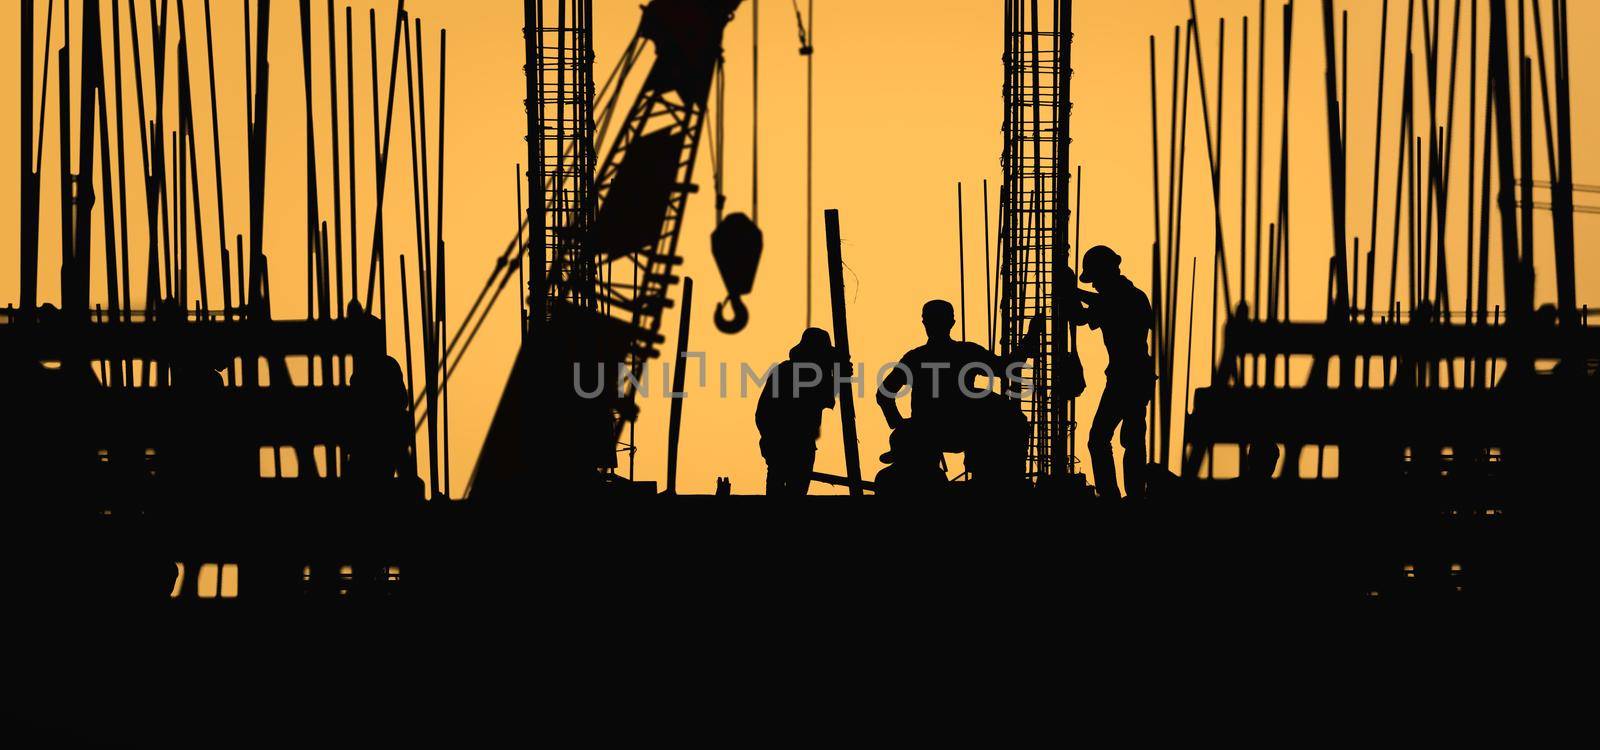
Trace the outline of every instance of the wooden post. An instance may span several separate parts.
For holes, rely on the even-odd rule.
[[[693,286],[693,278],[685,277],[684,282],[676,355],[674,360],[673,385],[669,397],[671,401],[667,453],[667,481],[665,495],[677,495],[677,478],[678,450],[683,409],[687,347],[690,335]]]
[[[844,361],[851,362],[842,272],[843,268],[838,209],[826,209],[825,214],[825,230],[827,246],[829,278],[835,345]],[[858,496],[863,494],[860,483],[861,477],[853,395],[847,385],[839,400],[844,452],[851,495]]]

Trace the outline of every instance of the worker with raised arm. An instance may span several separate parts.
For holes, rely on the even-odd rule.
[[[1108,357],[1107,380],[1089,432],[1088,443],[1094,482],[1101,498],[1120,498],[1111,439],[1120,424],[1120,442],[1124,449],[1123,470],[1129,499],[1144,496],[1146,407],[1152,397],[1155,374],[1154,362],[1148,351],[1147,336],[1153,325],[1153,313],[1148,297],[1120,272],[1120,258],[1111,248],[1098,244],[1084,253],[1080,264],[1082,281],[1094,287],[1094,293],[1077,289],[1077,280],[1069,276],[1064,287],[1077,295],[1068,305],[1071,323],[1101,330]]]

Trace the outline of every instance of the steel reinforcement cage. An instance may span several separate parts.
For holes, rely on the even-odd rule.
[[[1021,344],[1031,318],[1043,314],[1047,322],[1039,356],[1025,373],[1032,385],[1022,403],[1029,420],[1028,473],[1034,481],[1074,471],[1072,425],[1066,414],[1070,404],[1056,398],[1057,359],[1067,357],[1071,347],[1070,324],[1059,322],[1052,280],[1068,268],[1068,172],[1070,97],[1071,0],[1007,0],[1005,8],[1004,111],[998,281],[1002,347],[1008,352]]]

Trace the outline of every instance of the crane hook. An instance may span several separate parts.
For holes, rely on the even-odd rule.
[[[751,293],[762,250],[762,233],[749,217],[741,213],[734,213],[723,219],[712,235],[712,253],[728,292],[727,300],[718,304],[715,322],[718,329],[726,334],[734,334],[744,329],[750,317],[740,297]],[[725,307],[731,307],[731,317],[724,318]]]
[[[738,295],[730,295],[727,299],[717,305],[714,321],[717,328],[725,334],[733,334],[742,331],[749,322],[749,312]],[[724,309],[731,310],[731,318],[724,319]]]

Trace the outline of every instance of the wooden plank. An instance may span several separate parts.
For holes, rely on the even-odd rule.
[[[835,345],[844,361],[851,362],[842,272],[843,268],[839,223],[839,213],[837,209],[826,209],[825,214],[825,229],[827,246],[829,278]],[[847,477],[850,482],[850,494],[856,496],[862,495],[860,464],[853,395],[847,385],[839,399],[839,403]]]
[[[687,277],[684,281],[677,347],[674,365],[672,390],[669,396],[671,401],[667,453],[667,474],[665,495],[677,495],[677,475],[678,453],[683,408],[687,349],[691,328],[691,316],[693,285],[693,279]]]

